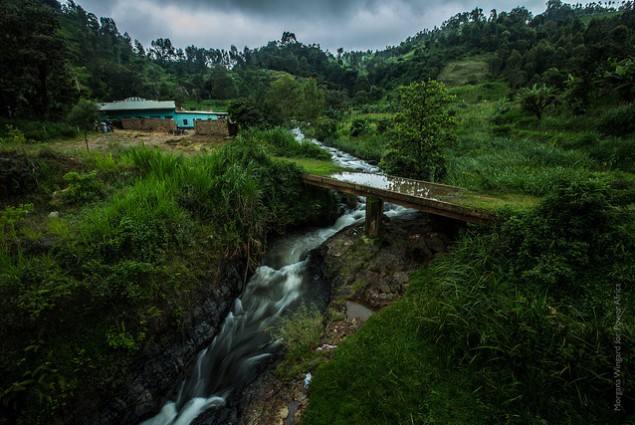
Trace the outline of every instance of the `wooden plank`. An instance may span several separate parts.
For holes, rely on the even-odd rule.
[[[492,220],[491,215],[484,211],[447,202],[398,192],[384,189],[380,189],[368,186],[342,181],[329,177],[304,174],[304,182],[311,185],[367,197],[371,196],[379,198],[385,201],[434,214],[471,223],[480,224],[486,223]],[[444,187],[443,192],[448,194],[448,188],[453,188],[450,186],[439,185]],[[433,188],[435,184],[431,183],[430,187]]]

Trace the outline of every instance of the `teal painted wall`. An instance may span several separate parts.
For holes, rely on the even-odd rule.
[[[219,115],[225,118],[226,114],[221,114],[210,112],[178,112],[173,109],[171,110],[154,110],[150,111],[144,110],[113,112],[107,112],[108,119],[135,118],[139,117],[144,118],[175,119],[177,127],[194,129],[194,120],[215,120],[219,119]]]
[[[194,128],[194,120],[218,120],[218,114],[210,112],[176,112],[174,118],[176,121],[178,127],[189,128]]]

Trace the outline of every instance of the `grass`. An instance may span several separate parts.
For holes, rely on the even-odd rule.
[[[540,121],[520,111],[517,105],[507,100],[507,87],[501,83],[483,83],[449,88],[457,98],[456,112],[460,125],[458,141],[445,149],[448,173],[443,182],[468,189],[448,200],[464,205],[497,211],[499,218],[493,230],[471,228],[456,241],[452,251],[412,276],[405,297],[377,314],[336,349],[333,360],[317,368],[311,388],[311,398],[302,425],[358,423],[385,424],[401,423],[508,424],[633,423],[631,399],[626,412],[614,413],[615,390],[608,365],[614,365],[614,296],[616,284],[622,288],[635,277],[635,241],[633,151],[635,139],[632,135],[604,136],[598,129],[601,120],[614,106],[598,103],[585,116],[574,116],[561,108],[550,108]],[[357,116],[351,116],[339,130],[339,147],[353,152],[361,150],[345,133]],[[621,329],[623,344],[632,345],[633,321]],[[633,305],[631,290],[620,293],[622,305]],[[630,376],[633,370],[630,364],[621,371]]]
[[[371,135],[365,135],[355,138],[339,138],[327,142],[327,144],[366,160],[372,160],[376,161],[380,160],[386,148],[386,140],[385,136]]]
[[[606,199],[593,199],[589,191],[595,183],[574,189],[575,195],[567,190],[549,199],[556,201],[540,207],[508,214],[501,230],[478,230],[465,232],[452,251],[413,275],[404,297],[371,318],[362,329],[338,346],[332,361],[317,368],[311,388],[311,397],[303,425],[353,423],[393,424],[398,423],[513,424],[538,423],[561,424],[578,423],[617,424],[633,418],[631,413],[613,413],[614,389],[605,362],[612,364],[614,307],[611,295],[617,281],[623,284],[633,277],[633,256],[623,250],[621,243],[634,244],[633,233],[622,233],[622,224],[633,225],[633,216],[610,205],[600,206]],[[560,268],[574,267],[572,276],[546,267],[541,263],[552,255],[557,256]],[[583,254],[577,251],[580,243],[588,243],[591,247]],[[633,332],[632,322],[622,328],[623,336]],[[532,248],[539,248],[539,259],[527,255]],[[624,294],[624,305],[632,303],[632,296]],[[582,255],[586,266],[580,268],[578,255]],[[605,227],[604,220],[610,217],[613,224]]]
[[[456,96],[458,102],[460,103],[475,104],[483,102],[496,102],[502,99],[504,99],[508,92],[508,89],[505,83],[499,82],[486,82],[472,85],[468,85],[452,86],[448,88],[449,94]],[[478,105],[482,107],[484,105]]]
[[[536,206],[541,201],[538,197],[530,195],[505,193],[494,196],[482,194],[467,191],[463,191],[458,194],[446,196],[441,199],[445,201],[458,204],[463,206],[481,209],[492,212],[499,210],[508,208],[523,209],[527,209]]]
[[[437,80],[444,82],[448,87],[459,86],[464,86],[467,84],[476,84],[488,80],[489,66],[486,58],[473,57],[473,58],[456,61],[449,63],[441,72]]]
[[[343,171],[343,168],[335,164],[331,161],[320,160],[307,158],[288,158],[280,157],[280,159],[293,163],[303,169],[305,173],[319,175],[324,176]]]
[[[302,425],[353,424],[453,423],[490,424],[488,410],[472,394],[473,384],[469,382],[469,377],[457,370],[443,368],[444,372],[440,373],[443,354],[432,344],[418,337],[417,322],[413,320],[412,304],[403,301],[399,301],[370,318],[364,327],[339,345],[333,360],[319,368],[311,385],[311,398]]]

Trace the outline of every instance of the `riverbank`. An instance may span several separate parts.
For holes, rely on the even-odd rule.
[[[364,236],[363,222],[347,227],[332,237],[311,253],[314,261],[322,266],[320,272],[330,284],[330,302],[322,317],[323,329],[319,345],[313,348],[314,352],[319,354],[300,375],[289,378],[275,371],[274,363],[243,395],[243,403],[235,418],[242,424],[269,424],[292,425],[299,423],[308,402],[307,374],[315,372],[318,365],[328,361],[334,349],[349,336],[358,330],[370,316],[399,299],[408,287],[410,273],[446,252],[460,224],[454,222],[436,219],[426,214],[418,212],[408,212],[390,220],[386,226],[381,238],[371,239]],[[216,422],[199,422],[209,424]]]
[[[268,237],[295,226],[308,226],[330,221],[336,205],[330,193],[304,188],[301,168],[273,158],[264,150],[262,140],[273,144],[278,140],[269,132],[256,140],[256,132],[206,154],[185,156],[150,147],[163,147],[170,142],[155,138],[148,145],[117,133],[105,135],[103,150],[95,148],[101,141],[90,139],[88,155],[77,141],[31,145],[18,136],[0,148],[0,184],[0,312],[3,318],[0,335],[4,342],[0,355],[0,401],[6,407],[0,415],[0,423],[137,423],[155,413],[171,396],[195,354],[212,339],[252,269],[261,258]],[[149,135],[138,133],[138,140]]]

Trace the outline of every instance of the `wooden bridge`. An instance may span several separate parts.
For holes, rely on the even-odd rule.
[[[362,172],[344,172],[325,176],[320,176],[309,174],[304,174],[304,182],[310,185],[335,190],[341,192],[367,197],[366,210],[366,233],[370,236],[380,235],[383,210],[383,202],[387,202],[416,209],[433,214],[471,223],[482,224],[489,222],[492,218],[490,214],[480,209],[464,206],[442,200],[451,198],[453,194],[457,194],[461,189],[457,187],[438,184],[429,182]]]

